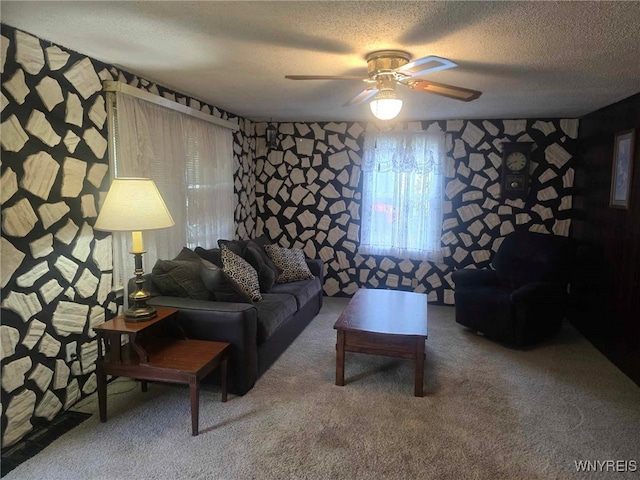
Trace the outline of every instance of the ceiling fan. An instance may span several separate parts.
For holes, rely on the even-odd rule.
[[[477,99],[483,92],[434,82],[420,78],[425,74],[456,67],[457,64],[447,59],[435,56],[424,57],[411,62],[411,55],[407,52],[396,50],[381,50],[370,53],[366,57],[368,68],[368,78],[356,76],[311,75],[286,75],[285,78],[293,80],[362,80],[370,85],[347,102],[343,106],[359,104],[373,98],[370,106],[375,116],[383,120],[388,120],[397,116],[402,107],[402,100],[396,97],[396,85],[401,84],[411,89],[443,96],[467,102]]]

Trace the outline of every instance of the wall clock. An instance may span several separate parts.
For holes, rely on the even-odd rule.
[[[523,199],[527,196],[529,185],[529,180],[530,160],[532,143],[528,142],[517,142],[515,143],[503,143],[502,162],[501,188],[502,196],[509,199]]]

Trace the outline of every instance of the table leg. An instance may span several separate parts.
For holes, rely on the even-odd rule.
[[[425,345],[425,341],[422,337],[417,340],[416,344],[415,359],[415,380],[414,395],[417,397],[423,397],[424,369]]]
[[[100,422],[106,422],[107,418],[106,399],[106,375],[99,364],[96,370],[99,410]]]
[[[227,377],[228,359],[228,355],[225,355],[221,362],[220,367],[221,390],[222,398],[221,397],[222,402],[227,402]]]
[[[191,407],[192,429],[192,435],[197,437],[198,433],[199,413],[199,382],[196,376],[191,376],[189,379],[190,393]]]
[[[344,386],[344,369],[345,357],[344,359],[345,351],[345,332],[338,330],[337,334],[336,355],[336,385],[340,386]]]

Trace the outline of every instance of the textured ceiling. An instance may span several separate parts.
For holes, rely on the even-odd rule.
[[[480,99],[467,103],[402,88],[398,90],[405,103],[400,120],[548,117],[577,117],[640,92],[640,2],[412,2],[394,1],[279,2],[263,1],[253,2],[127,1],[19,2],[3,0],[0,5],[2,22],[192,96],[252,120],[305,121],[342,120],[372,120],[367,104],[347,107],[341,106],[365,86],[360,81],[285,81],[284,74],[366,75],[365,54],[378,49],[399,49],[408,51],[416,58],[434,54],[454,60],[460,67],[427,75],[430,80],[484,91]]]

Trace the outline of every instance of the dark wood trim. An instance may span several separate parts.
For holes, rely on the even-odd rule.
[[[640,128],[640,93],[580,118],[579,147],[574,186],[574,217],[572,221],[571,236],[579,241],[579,256],[571,285],[569,319],[583,335],[625,373],[640,385],[640,276],[640,187],[640,149],[636,148],[632,158],[633,165],[628,209],[610,208],[611,182],[616,133]]]

